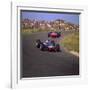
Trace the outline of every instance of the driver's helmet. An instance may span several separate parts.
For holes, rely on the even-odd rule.
[[[46,40],[45,42],[47,43],[51,40]]]

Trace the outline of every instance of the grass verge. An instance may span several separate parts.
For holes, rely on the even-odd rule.
[[[37,32],[47,32],[50,31],[48,32],[52,31],[56,31],[56,30],[44,29],[46,30],[40,29],[23,29],[22,28],[21,33],[25,35],[31,34]]]
[[[41,32],[50,31],[48,30],[36,29],[22,29],[21,32],[23,34],[29,34],[37,32]]]
[[[66,48],[66,49],[70,51],[74,51],[79,53],[79,32],[75,32],[73,33],[68,35],[63,38],[61,42],[61,45]]]

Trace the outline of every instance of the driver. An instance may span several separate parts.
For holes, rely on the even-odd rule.
[[[50,40],[46,40],[44,44],[47,45],[49,44]]]

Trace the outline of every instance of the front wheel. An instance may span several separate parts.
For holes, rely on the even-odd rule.
[[[60,45],[58,43],[56,46],[56,51],[58,52],[62,51],[60,49]]]

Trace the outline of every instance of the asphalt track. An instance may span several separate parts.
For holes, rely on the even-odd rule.
[[[41,39],[39,40],[43,41],[47,39],[48,39],[47,34],[47,32],[37,32],[39,33],[35,33],[28,35],[21,35],[21,77],[27,78],[27,77],[31,78],[32,77],[41,77],[56,76],[66,76],[75,75],[79,75],[79,57],[75,56],[71,54],[66,51],[61,47],[62,52],[55,52],[41,51],[37,48],[36,48],[35,44],[35,40],[37,39]],[[61,39],[63,39],[63,37],[69,33],[71,32],[64,32],[63,34],[62,32],[62,37]],[[60,40],[59,38],[58,40]]]

